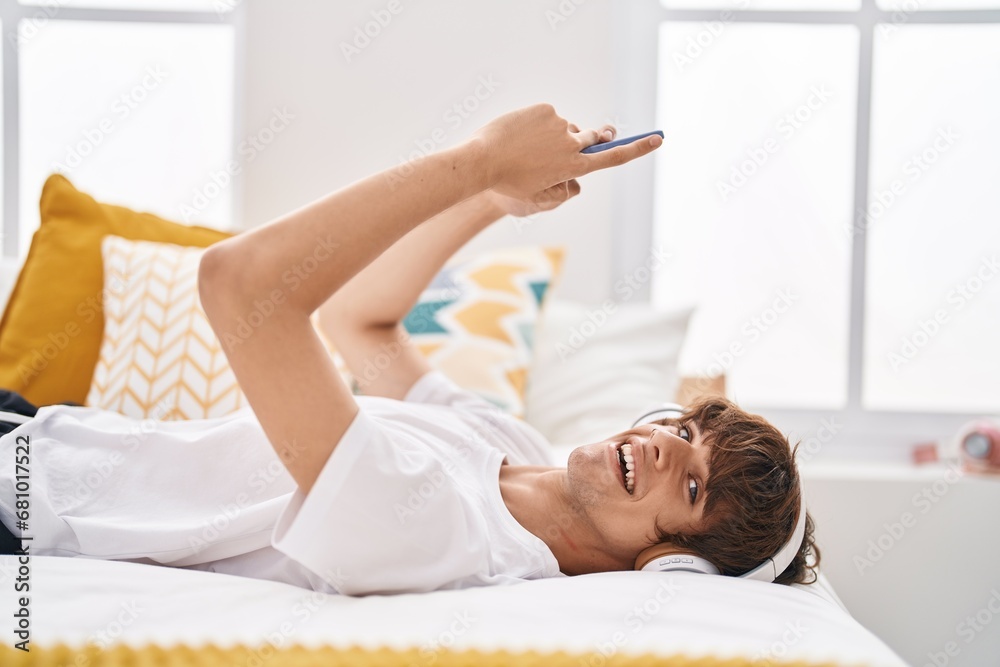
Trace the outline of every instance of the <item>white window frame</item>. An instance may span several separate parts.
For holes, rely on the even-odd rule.
[[[21,20],[48,21],[79,21],[233,25],[234,38],[233,135],[231,139],[232,155],[237,155],[238,139],[242,134],[245,73],[246,15],[245,0],[219,0],[220,4],[231,8],[227,11],[101,9],[63,6],[58,0],[41,0],[39,5],[22,5],[16,0],[0,0],[0,19],[2,23],[3,53],[2,77],[3,95],[3,186],[2,260],[12,261],[19,256],[21,205],[37,206],[37,202],[20,202],[20,64],[17,43],[17,30]],[[232,220],[241,220],[243,183],[241,174],[233,179],[233,203]]]
[[[614,42],[617,107],[628,112],[629,123],[637,132],[653,128],[656,121],[659,32],[662,22],[704,22],[721,20],[737,23],[776,23],[818,25],[853,25],[859,30],[860,40],[857,103],[853,212],[868,210],[873,48],[875,30],[880,23],[900,24],[899,12],[877,8],[876,0],[863,0],[857,10],[829,11],[729,9],[666,9],[656,0],[615,0]],[[767,408],[756,409],[794,439],[801,439],[811,455],[907,461],[913,444],[948,440],[962,424],[980,415],[973,413],[865,410],[861,405],[867,237],[863,229],[852,234],[847,399],[842,410]],[[629,172],[627,179],[618,174],[615,187],[616,232],[613,236],[613,276],[621,276],[642,263],[654,241],[654,161],[640,161]],[[1000,9],[920,10],[905,14],[905,24],[969,24],[1000,23]],[[648,283],[633,298],[650,302],[650,287]],[[856,227],[851,219],[844,226]]]

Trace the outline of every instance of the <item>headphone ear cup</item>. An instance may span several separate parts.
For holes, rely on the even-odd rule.
[[[682,571],[703,574],[720,575],[720,570],[707,560],[692,554],[686,554],[680,553],[656,558],[645,565],[642,569],[643,571],[666,572]]]
[[[635,570],[655,572],[665,572],[684,571],[705,574],[721,574],[717,567],[708,560],[661,543],[644,549],[637,558],[635,564]]]

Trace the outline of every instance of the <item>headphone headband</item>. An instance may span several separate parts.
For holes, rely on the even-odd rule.
[[[775,555],[739,577],[772,583],[793,561],[800,549],[804,539],[806,524],[806,514],[805,501],[800,474],[799,476],[799,489],[800,499],[796,523],[792,536]],[[682,553],[673,553],[650,559],[643,563],[637,563],[637,568],[646,571],[692,571],[718,575],[719,570],[713,563],[692,554]],[[646,411],[632,423],[632,427],[666,418],[676,418],[683,414],[685,408],[675,403],[665,403]]]

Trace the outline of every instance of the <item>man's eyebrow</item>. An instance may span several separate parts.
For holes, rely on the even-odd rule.
[[[695,437],[701,437],[702,433],[701,428],[693,418],[687,421],[687,423],[694,432],[694,436],[692,438],[692,442]]]

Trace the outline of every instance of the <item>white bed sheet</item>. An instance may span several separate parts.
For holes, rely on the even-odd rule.
[[[517,585],[408,595],[355,598],[325,595],[281,583],[151,565],[80,558],[35,557],[31,559],[31,640],[36,647],[62,642],[78,647],[86,642],[173,645],[177,643],[283,647],[291,644],[432,649],[442,645],[455,649],[555,651],[674,655],[786,659],[841,664],[900,667],[904,662],[835,603],[803,590],[758,582],[685,573],[667,574],[620,572],[533,581]],[[0,615],[9,619],[14,611],[13,581],[16,558],[0,556]]]

